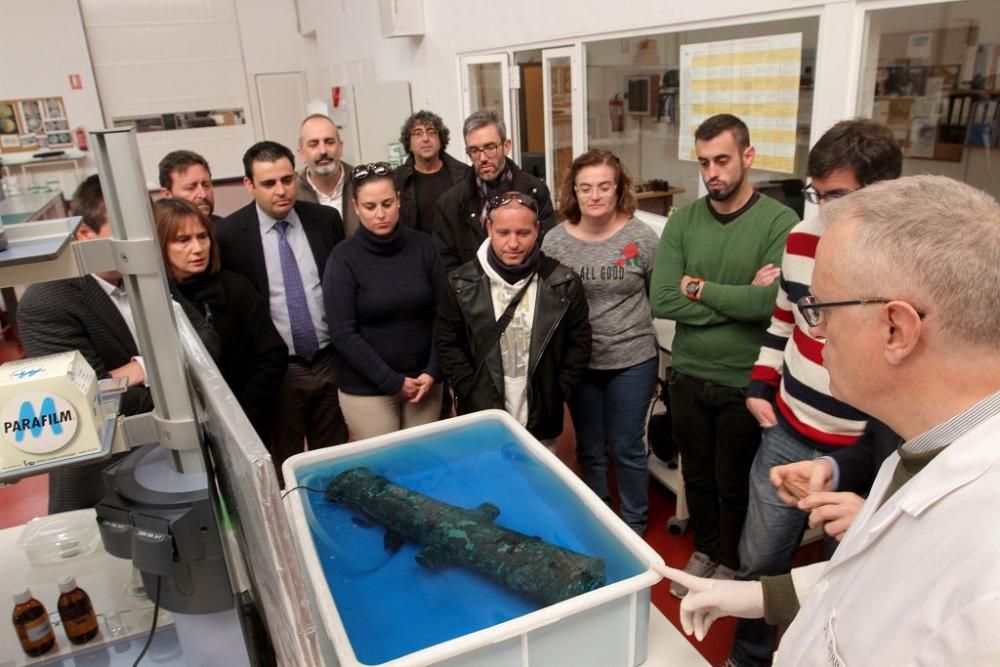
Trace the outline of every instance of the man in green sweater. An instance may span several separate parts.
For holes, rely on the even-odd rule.
[[[698,576],[731,579],[739,567],[738,545],[747,507],[749,471],[760,440],[760,426],[745,407],[746,387],[776,300],[780,262],[787,234],[798,221],[792,210],[754,191],[748,177],[755,155],[746,125],[737,117],[721,113],[704,121],[695,132],[696,155],[708,195],[677,211],[670,219],[661,238],[651,284],[653,316],[676,321],[669,395],[674,439],[679,447],[695,550],[685,570]],[[671,593],[680,598],[688,591],[676,581],[671,587]]]

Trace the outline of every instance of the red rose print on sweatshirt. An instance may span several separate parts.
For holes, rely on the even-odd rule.
[[[616,260],[615,264],[620,267],[627,266],[639,266],[639,248],[635,243],[629,242],[620,250],[621,256]]]

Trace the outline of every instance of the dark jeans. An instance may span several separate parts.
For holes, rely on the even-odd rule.
[[[304,451],[308,442],[308,449],[313,450],[346,442],[348,437],[347,427],[338,401],[338,357],[328,346],[318,353],[311,365],[295,357],[290,357],[286,374],[278,395],[269,449],[278,475],[279,482],[284,485],[281,467],[285,459]]]
[[[750,477],[750,503],[740,544],[741,568],[737,578],[743,580],[757,580],[764,576],[772,576],[788,572],[807,525],[808,514],[784,503],[777,495],[777,489],[770,483],[769,474],[772,467],[819,457],[823,452],[800,441],[782,421],[763,432],[761,444],[754,461]],[[732,662],[739,667],[770,666],[779,628],[768,624],[762,619],[739,619],[736,625],[734,642],[730,655]],[[837,542],[827,536],[824,540],[824,550],[827,560],[831,557]]]
[[[707,555],[715,562],[735,570],[740,566],[738,547],[748,503],[749,472],[760,441],[760,426],[745,406],[745,391],[741,388],[718,385],[673,371],[670,382],[670,402],[674,440],[681,455],[681,464],[695,549]]]
[[[807,513],[787,505],[778,497],[776,488],[770,483],[769,472],[773,466],[817,458],[822,452],[801,442],[781,422],[763,432],[761,444],[753,463],[750,479],[750,503],[740,544],[741,569],[737,578],[745,580],[756,580],[763,576],[771,576],[788,572],[792,558],[799,545],[808,517]],[[770,665],[777,637],[778,627],[767,624],[763,619],[738,619],[736,627],[735,638],[730,657],[738,667],[764,666]]]
[[[584,482],[605,502],[610,504],[607,451],[614,456],[621,515],[627,525],[640,535],[645,531],[648,507],[648,474],[646,445],[643,439],[646,415],[656,380],[658,357],[654,357],[629,368],[610,370],[587,369],[569,404],[577,439],[577,458]]]

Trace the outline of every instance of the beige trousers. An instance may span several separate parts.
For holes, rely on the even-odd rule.
[[[412,404],[398,396],[378,395],[374,396],[356,395],[339,391],[340,406],[353,440],[360,440],[436,421],[440,416],[443,389],[441,384],[436,383],[418,404]]]

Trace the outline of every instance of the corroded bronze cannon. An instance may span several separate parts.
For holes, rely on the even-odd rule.
[[[493,521],[501,512],[494,504],[484,503],[473,509],[463,509],[395,484],[362,466],[342,472],[326,488],[326,498],[362,513],[386,527],[385,546],[397,551],[404,539],[424,547],[415,558],[418,564],[429,569],[452,565],[468,567],[505,586],[545,605],[552,604],[603,586],[606,580],[604,560],[574,552],[498,525]]]

